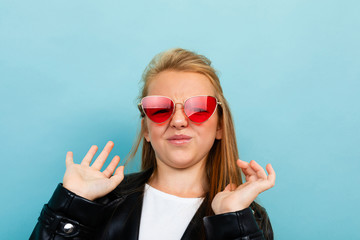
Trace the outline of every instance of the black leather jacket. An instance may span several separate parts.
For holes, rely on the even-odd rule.
[[[64,188],[59,184],[49,202],[43,208],[37,223],[30,238],[31,240],[40,239],[102,239],[137,240],[139,231],[144,185],[148,180],[151,175],[152,171],[146,171],[144,172],[127,175],[120,185],[112,192],[104,197],[94,201],[90,201],[79,196],[71,192]],[[240,211],[205,217],[204,202],[199,208],[182,236],[181,240],[198,240],[202,239],[213,240],[224,240],[226,239],[237,240],[245,239],[264,240],[263,230],[268,239],[272,239],[272,231],[270,223],[264,209],[261,216],[257,211],[252,211],[251,207]],[[262,230],[258,227],[261,226]]]

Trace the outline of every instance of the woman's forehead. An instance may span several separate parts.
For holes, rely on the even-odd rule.
[[[215,96],[215,91],[209,79],[204,75],[199,73],[191,72],[165,71],[160,73],[151,80],[148,89],[148,95],[159,95],[168,96],[176,100],[184,100],[189,97],[193,96],[202,95],[208,95]]]

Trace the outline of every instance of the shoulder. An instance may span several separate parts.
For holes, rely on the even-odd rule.
[[[125,174],[124,178],[120,184],[112,191],[106,195],[96,200],[97,203],[105,204],[109,204],[119,200],[122,201],[119,199],[126,199],[130,194],[137,193],[142,193],[144,188],[145,183],[147,182],[150,177],[152,173],[152,169],[148,170],[129,174]]]
[[[153,173],[153,169],[149,169],[144,171],[128,174],[125,175],[123,181],[114,189],[113,193],[119,196],[123,196],[122,195],[131,193],[135,191],[143,191],[143,188],[145,184]]]
[[[259,204],[254,201],[250,206],[250,207],[253,211],[256,221],[259,226],[259,227],[263,232],[264,236],[266,240],[273,240],[273,232],[269,217],[266,211],[266,209]]]

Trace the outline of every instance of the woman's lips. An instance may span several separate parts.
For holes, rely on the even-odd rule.
[[[177,145],[180,145],[185,144],[191,141],[192,138],[190,136],[184,135],[175,135],[167,139],[170,143]]]

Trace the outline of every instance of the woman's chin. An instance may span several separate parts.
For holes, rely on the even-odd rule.
[[[184,158],[175,158],[177,159],[172,159],[172,160],[165,163],[164,164],[174,169],[183,170],[190,169],[196,166],[200,166],[199,165],[201,161],[202,160],[195,161],[192,159],[187,160]]]

